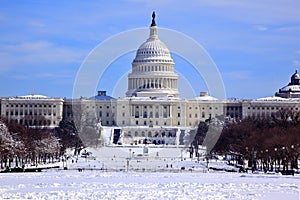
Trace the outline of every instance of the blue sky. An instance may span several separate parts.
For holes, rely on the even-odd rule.
[[[173,1],[169,0],[155,1],[130,0],[118,1],[36,1],[2,1],[0,11],[0,96],[14,96],[32,93],[34,87],[34,93],[57,97],[71,97],[76,74],[86,56],[101,42],[114,35],[127,30],[149,26],[151,22],[151,14],[154,9],[157,15],[157,23],[159,27],[173,29],[188,35],[204,47],[218,67],[225,85],[227,97],[248,98],[256,98],[273,95],[280,88],[287,84],[294,70],[300,66],[300,1],[294,0],[254,0],[250,1],[242,0],[225,0]],[[115,83],[130,70],[134,53],[130,53],[114,61],[97,88],[107,90],[111,95]],[[202,78],[194,75],[189,63],[174,54],[175,69],[181,70],[186,67],[185,77],[191,74],[188,78],[196,93],[207,90]],[[125,91],[115,96],[124,96]]]

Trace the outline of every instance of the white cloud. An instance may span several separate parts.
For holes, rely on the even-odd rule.
[[[293,60],[293,66],[298,67],[300,66],[300,61],[299,60],[295,60],[294,62]]]
[[[294,25],[296,26],[284,26],[277,29],[280,31],[300,31],[300,26],[298,25]]]
[[[46,64],[53,63],[59,63],[63,64],[68,63],[81,63],[88,52],[74,48],[70,47],[60,46],[56,44],[46,41],[36,41],[34,42],[25,42],[17,44],[4,45],[0,46],[0,52],[6,52],[1,54],[0,53],[1,66],[6,66],[7,68],[16,66],[20,66],[30,64],[39,64],[41,67]]]
[[[264,31],[268,30],[268,27],[263,25],[255,25],[254,28],[259,31]]]
[[[251,73],[248,71],[230,71],[232,72],[228,72],[224,73],[224,75],[227,79],[236,80],[242,80],[249,79],[251,77]]]
[[[28,22],[29,26],[31,26],[33,28],[42,28],[46,27],[46,24],[39,20],[32,20]]]

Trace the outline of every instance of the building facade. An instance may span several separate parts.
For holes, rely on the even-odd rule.
[[[61,98],[51,98],[46,96],[38,95],[29,95],[25,96],[19,96],[13,97],[1,98],[1,117],[5,118],[9,120],[13,120],[18,123],[26,126],[35,127],[47,127],[52,128],[57,127],[62,119],[63,115],[63,104],[64,100]]]

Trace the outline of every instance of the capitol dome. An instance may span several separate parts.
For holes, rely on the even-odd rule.
[[[132,63],[132,72],[128,76],[128,90],[125,95],[128,97],[140,96],[147,97],[160,97],[164,96],[169,97],[179,97],[178,86],[178,75],[174,71],[174,62],[171,56],[171,54],[168,48],[158,37],[158,32],[157,27],[155,21],[155,14],[153,11],[152,18],[152,23],[150,27],[150,32],[149,37],[138,49],[135,57]]]
[[[168,62],[173,63],[173,58],[172,60],[170,52],[166,45],[157,38],[151,38],[151,35],[150,38],[139,47],[137,51],[136,56],[133,62]]]

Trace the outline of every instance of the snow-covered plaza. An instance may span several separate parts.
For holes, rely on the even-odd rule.
[[[294,199],[298,200],[300,197],[300,176],[288,176],[261,174],[248,174],[217,172],[210,172],[206,173],[185,171],[173,172],[106,172],[99,170],[85,170],[81,172],[77,170],[52,170],[36,173],[6,173],[0,174],[0,199]]]

